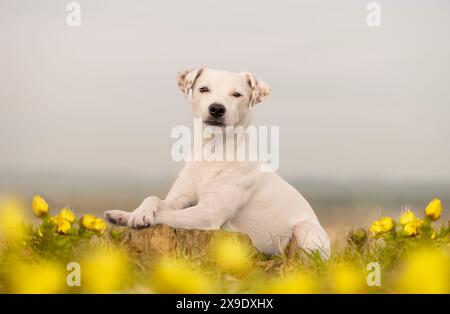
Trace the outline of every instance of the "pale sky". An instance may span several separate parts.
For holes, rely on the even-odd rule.
[[[0,175],[57,173],[69,176],[76,174],[162,178],[173,177],[181,166],[170,159],[171,129],[177,124],[192,124],[190,106],[179,91],[175,79],[178,71],[203,65],[233,71],[249,71],[272,86],[272,96],[255,107],[255,124],[280,126],[280,172],[283,176],[331,178],[370,178],[390,180],[431,180],[448,181],[450,175],[450,4],[448,0],[433,1],[413,0],[380,1],[382,28],[369,28],[366,23],[366,1],[260,1],[145,1],[81,0],[81,28],[71,28],[66,25],[66,0],[0,0]]]

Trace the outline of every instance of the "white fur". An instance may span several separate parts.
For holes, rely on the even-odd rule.
[[[256,248],[265,253],[276,254],[283,250],[294,235],[299,246],[307,251],[320,250],[322,257],[327,258],[330,253],[330,240],[321,226],[312,208],[301,194],[274,172],[261,172],[259,162],[235,161],[194,161],[187,162],[164,200],[152,196],[145,199],[139,207],[131,213],[118,210],[106,211],[105,216],[110,222],[135,228],[147,227],[156,224],[163,224],[176,228],[182,228],[206,230],[216,230],[221,229],[241,232],[247,234]],[[251,120],[252,107],[266,97],[270,91],[268,85],[256,79],[249,73],[234,73],[203,68],[179,73],[178,84],[185,96],[191,94],[194,117],[200,117],[205,122],[208,118],[208,106],[213,103],[223,104],[227,109],[223,119],[224,125],[248,126]],[[206,93],[200,93],[199,88],[207,86],[210,91]],[[234,97],[233,92],[239,92],[243,97]]]

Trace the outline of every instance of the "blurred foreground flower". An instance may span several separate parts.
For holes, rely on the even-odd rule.
[[[364,272],[357,267],[358,266],[342,263],[332,267],[330,271],[331,287],[335,293],[344,294],[362,293],[365,292],[366,285]]]
[[[400,269],[400,274],[396,283],[396,291],[400,293],[450,293],[450,261],[449,256],[445,254],[442,250],[421,249],[407,256]]]
[[[216,239],[212,241],[210,252],[212,257],[217,265],[222,269],[226,271],[233,272],[239,272],[247,270],[251,266],[250,250],[249,246],[238,239],[230,236],[221,236]]]
[[[124,287],[128,274],[128,265],[126,255],[121,250],[111,247],[105,247],[107,248],[94,249],[96,250],[86,254],[82,259],[81,265],[82,287],[83,291],[91,293],[110,293],[117,292]]]
[[[426,216],[432,219],[433,220],[438,220],[441,214],[442,210],[442,205],[440,200],[436,198],[429,203],[425,210]]]
[[[44,198],[39,195],[35,195],[33,198],[32,203],[32,205],[34,213],[37,217],[41,217],[47,214],[49,210],[49,207],[47,203]]]
[[[61,265],[46,261],[28,264],[22,263],[14,263],[12,268],[8,275],[8,285],[10,292],[15,293],[37,294],[48,293],[62,293],[66,285],[66,281],[64,269]]]
[[[10,198],[2,198],[0,201],[0,239],[7,241],[13,241],[19,239],[23,233],[24,229],[23,224],[25,220],[25,217],[22,203],[16,199]]]
[[[151,275],[151,286],[155,292],[160,293],[198,294],[203,293],[212,293],[212,285],[209,279],[198,269],[188,262],[183,260],[165,257],[159,260],[154,266]]]
[[[272,279],[267,282],[266,286],[262,289],[262,293],[275,294],[309,294],[317,292],[317,287],[315,283],[314,278],[308,274],[304,272],[297,271],[286,275],[282,277],[277,277]]]

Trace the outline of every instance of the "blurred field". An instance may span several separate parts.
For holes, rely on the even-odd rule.
[[[381,182],[370,180],[355,180],[341,181],[322,179],[309,179],[285,178],[301,192],[310,203],[316,212],[320,221],[329,234],[335,246],[341,246],[344,242],[346,233],[356,226],[363,226],[368,227],[373,220],[381,215],[391,215],[396,218],[399,214],[399,210],[406,206],[417,212],[422,210],[430,199],[438,196],[445,204],[450,204],[450,183],[432,182]],[[101,216],[105,210],[114,209],[132,210],[137,207],[144,198],[150,195],[155,195],[163,198],[167,193],[171,185],[172,180],[156,180],[149,178],[134,178],[115,176],[91,176],[87,174],[75,174],[15,175],[1,174],[0,179],[0,192],[11,192],[17,195],[30,198],[37,193],[44,195],[56,207],[61,208],[68,205],[79,213],[91,213]],[[450,213],[444,211],[443,218],[450,219]]]
[[[334,246],[329,260],[323,260],[318,252],[306,252],[298,249],[294,242],[284,252],[274,256],[264,255],[255,249],[246,235],[230,232],[175,229],[163,225],[136,231],[125,227],[108,227],[102,219],[90,214],[82,214],[66,206],[61,209],[48,204],[43,197],[36,195],[30,200],[21,201],[10,197],[0,199],[0,292],[15,293],[266,293],[450,293],[450,223],[443,219],[444,208],[440,200],[435,199],[415,215],[410,211],[398,211],[398,218],[379,215],[369,228],[354,227],[343,235],[344,239],[339,246]],[[34,223],[29,220],[30,213],[35,215]]]

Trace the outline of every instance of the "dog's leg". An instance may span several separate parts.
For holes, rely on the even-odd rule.
[[[158,211],[155,217],[155,224],[164,224],[176,228],[180,228],[206,230],[217,230],[230,218],[234,215],[237,209],[241,207],[244,199],[242,195],[238,192],[234,186],[221,186],[221,192],[210,191],[201,199],[197,205],[181,210],[174,211],[168,210],[164,210]]]
[[[318,250],[322,258],[326,260],[330,257],[331,250],[329,237],[323,229],[319,226],[304,221],[295,225],[294,230],[294,235],[298,246],[304,250],[309,253]]]
[[[218,230],[227,219],[220,210],[211,210],[206,204],[198,204],[198,205],[178,211],[164,210],[157,212],[155,219],[155,224],[164,224],[174,228],[196,229],[201,230]]]
[[[209,187],[208,191],[203,191],[203,196],[198,203],[194,184],[188,180],[189,176],[180,174],[165,200],[161,200],[156,197],[149,197],[134,211],[130,213],[122,211],[106,211],[105,218],[112,223],[137,228],[147,227],[153,224],[165,224],[172,227],[178,228],[201,229],[205,230],[220,229],[221,225],[228,219],[232,217],[236,211],[247,199],[243,191],[244,189],[238,184],[214,185]]]
[[[127,226],[135,228],[142,228],[147,227],[153,224],[154,218],[157,211],[162,210],[179,210],[195,204],[195,194],[193,190],[193,185],[186,180],[179,176],[173,185],[165,200],[161,200],[157,197],[151,196],[145,199],[138,208],[131,212],[128,212],[120,210],[110,210],[105,212],[105,219],[111,223],[116,225]]]
[[[143,201],[134,211],[130,212],[119,210],[110,210],[105,212],[105,219],[110,222],[117,225],[133,227],[134,228],[142,228],[150,226],[153,222],[155,214],[158,209],[161,205],[161,200],[154,196],[150,196]]]
[[[196,193],[194,189],[194,184],[188,179],[189,177],[186,173],[184,176],[182,172],[175,181],[166,197],[163,201],[164,208],[160,209],[169,210],[178,210],[186,208],[195,205],[197,202],[196,197]]]

